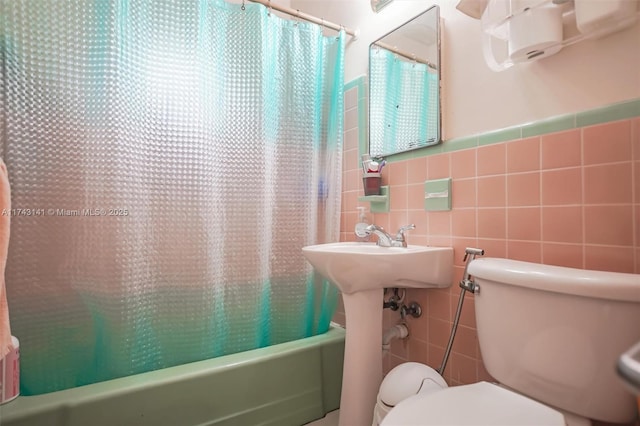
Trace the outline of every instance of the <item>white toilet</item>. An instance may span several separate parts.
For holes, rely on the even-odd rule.
[[[629,347],[640,339],[640,275],[573,269],[504,259],[486,258],[472,261],[468,269],[479,289],[474,296],[478,335],[483,360],[487,370],[500,384],[481,383],[447,388],[429,393],[414,395],[397,404],[382,421],[382,426],[421,425],[540,425],[590,424],[589,419],[615,423],[631,422],[637,417],[636,400],[616,375],[616,359]]]

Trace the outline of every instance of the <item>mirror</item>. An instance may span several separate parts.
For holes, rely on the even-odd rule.
[[[371,44],[369,50],[369,152],[372,157],[379,157],[437,144],[441,142],[440,85],[440,35],[439,6],[433,6]]]

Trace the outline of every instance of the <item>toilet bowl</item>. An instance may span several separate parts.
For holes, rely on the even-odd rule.
[[[429,394],[410,396],[392,408],[380,425],[474,425],[481,424],[504,425],[564,425],[576,422],[588,424],[590,419],[614,423],[632,422],[637,416],[636,401],[616,376],[615,363],[620,354],[640,338],[640,275],[575,269],[503,259],[484,258],[472,261],[468,270],[479,290],[474,295],[478,337],[483,361],[487,370],[501,385],[483,382],[443,389]]]

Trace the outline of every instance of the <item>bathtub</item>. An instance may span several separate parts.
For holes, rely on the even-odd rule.
[[[328,332],[321,335],[249,351],[51,393],[33,396],[22,396],[0,407],[0,426],[126,426],[257,425],[301,425],[322,417],[339,406],[345,333],[343,329],[333,325]]]

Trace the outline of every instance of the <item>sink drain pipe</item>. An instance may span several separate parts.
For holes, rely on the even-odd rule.
[[[459,284],[462,290],[461,290],[457,308],[448,344],[440,367],[437,371],[442,377],[452,348],[456,333],[463,305],[464,298],[466,291],[469,291],[475,293],[479,292],[479,288],[472,280],[467,271],[469,263],[474,260],[476,256],[480,255],[480,256],[484,255],[484,250],[476,248],[466,248],[464,257],[465,267],[462,279]]]
[[[382,342],[382,346],[383,356],[389,352],[391,344],[391,341],[395,338],[405,339],[409,334],[408,327],[404,324],[399,324],[392,327],[384,332]]]

